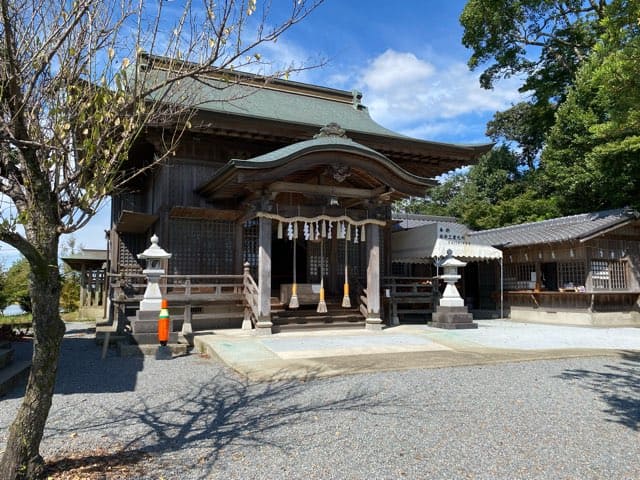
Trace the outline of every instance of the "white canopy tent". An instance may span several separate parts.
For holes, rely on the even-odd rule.
[[[391,251],[392,262],[403,263],[434,263],[437,267],[441,260],[451,251],[453,257],[466,262],[472,262],[498,260],[500,264],[500,303],[501,317],[504,317],[503,306],[503,258],[502,251],[489,245],[468,241],[467,233],[471,231],[462,224],[447,222],[436,222],[406,230],[392,232]]]
[[[491,246],[467,241],[466,234],[470,231],[463,225],[446,222],[437,222],[406,230],[393,232],[391,241],[392,261],[402,263],[430,263],[436,259],[446,257],[449,249],[452,251],[452,255],[462,261],[479,261],[498,260],[502,259],[502,251]]]

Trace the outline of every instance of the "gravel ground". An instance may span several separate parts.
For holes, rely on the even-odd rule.
[[[64,342],[56,393],[41,451],[47,459],[64,456],[82,460],[92,456],[100,466],[116,459],[133,464],[122,477],[113,472],[101,478],[188,479],[393,479],[397,478],[548,479],[640,479],[640,355],[544,361],[457,368],[415,370],[356,375],[317,380],[256,384],[242,379],[215,360],[193,355],[167,361],[110,357],[103,361],[92,337],[76,326]],[[7,428],[21,400],[19,388],[0,400],[0,451],[4,448]]]

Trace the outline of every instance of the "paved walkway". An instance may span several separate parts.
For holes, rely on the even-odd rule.
[[[264,337],[240,330],[222,330],[194,338],[197,350],[216,356],[237,372],[257,381],[320,377],[354,373],[404,369],[488,364],[506,362],[602,355],[616,355],[624,351],[640,351],[640,328],[596,328],[531,324],[497,320],[478,321],[479,328],[475,330],[445,330],[432,328],[425,325],[403,325],[376,332],[361,330],[339,330],[308,332],[290,332]]]

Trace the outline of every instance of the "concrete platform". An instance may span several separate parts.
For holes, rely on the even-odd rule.
[[[487,364],[493,363],[588,356],[617,355],[624,351],[640,351],[640,328],[605,329],[528,324],[497,320],[480,320],[478,330],[442,330],[423,325],[404,325],[386,328],[381,331],[328,330],[319,332],[288,332],[266,337],[254,335],[251,331],[233,330],[221,330],[193,337],[196,350],[219,358],[231,368],[253,380],[266,381],[295,378],[308,378],[377,371]]]

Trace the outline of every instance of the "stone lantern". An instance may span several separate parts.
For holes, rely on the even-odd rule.
[[[446,260],[442,263],[443,273],[440,278],[446,282],[446,286],[439,304],[440,306],[451,307],[464,307],[464,302],[454,284],[461,278],[458,269],[466,266],[466,262],[463,262],[455,258],[451,255],[452,251],[448,249]]]
[[[468,312],[467,308],[455,285],[455,284],[461,277],[458,269],[466,266],[466,263],[454,258],[452,254],[452,250],[448,250],[446,259],[441,265],[443,269],[444,273],[438,277],[446,282],[446,286],[437,308],[432,317],[431,326],[439,328],[452,329],[471,329],[479,327],[474,323],[472,314]]]
[[[165,273],[161,261],[167,259],[171,258],[172,254],[168,253],[158,245],[158,237],[154,234],[151,238],[151,246],[142,253],[136,256],[140,259],[146,260],[146,268],[142,271],[147,277],[147,286],[142,300],[140,306],[140,311],[160,311],[162,296],[159,285],[160,276]]]

